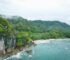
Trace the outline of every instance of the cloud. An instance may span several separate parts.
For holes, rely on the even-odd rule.
[[[11,15],[18,15],[28,19],[36,19],[49,20],[57,20],[65,22],[69,24],[70,24],[69,21],[70,23],[70,18],[69,20],[70,16],[70,0],[0,0],[0,14]]]

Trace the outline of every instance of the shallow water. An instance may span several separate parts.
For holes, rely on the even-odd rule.
[[[6,59],[7,60],[70,60],[70,40],[57,40],[55,41],[51,41],[50,43],[44,44],[39,44],[33,47],[32,46],[32,51],[30,53],[24,52],[23,51],[19,53],[18,54]]]

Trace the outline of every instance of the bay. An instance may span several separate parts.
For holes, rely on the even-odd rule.
[[[60,40],[52,40],[48,43],[38,44],[37,45],[32,47],[32,50],[28,51],[30,52],[24,51],[23,51],[19,53],[16,55],[14,55],[4,60],[70,60],[70,39],[62,39]]]

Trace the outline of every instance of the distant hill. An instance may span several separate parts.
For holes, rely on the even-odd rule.
[[[40,27],[38,28],[42,29],[46,31],[54,29],[59,29],[65,31],[70,31],[70,26],[68,24],[58,21],[44,21],[38,20],[40,21],[35,20],[37,21],[32,21],[32,24],[35,26]]]
[[[70,31],[70,25],[67,24],[59,21],[44,21],[38,20],[34,21],[30,21],[21,17],[17,16],[13,16],[13,17],[7,19],[11,22],[12,22],[16,30],[21,31],[19,30],[23,31],[27,31],[38,32],[45,32],[50,31],[54,29],[55,30],[59,30],[57,29],[64,31]]]

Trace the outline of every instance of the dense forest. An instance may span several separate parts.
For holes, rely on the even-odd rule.
[[[42,39],[55,38],[70,38],[70,25],[67,24],[62,22],[56,21],[49,21],[35,20],[33,21],[25,19],[21,17],[17,16],[12,16],[14,17],[8,18],[8,21],[13,24],[14,29],[18,32],[25,32],[29,33],[30,38],[34,40],[37,39]]]
[[[18,16],[8,17],[9,18],[1,16],[0,17],[0,40],[2,40],[3,38],[5,45],[5,49],[9,48],[10,47],[15,47],[26,46],[24,45],[29,44],[33,41],[31,40],[44,39],[50,39],[53,38],[51,39],[56,38],[54,39],[59,38],[70,38],[70,25],[67,24],[62,22],[56,21],[49,21],[35,20],[34,21],[28,20]]]

